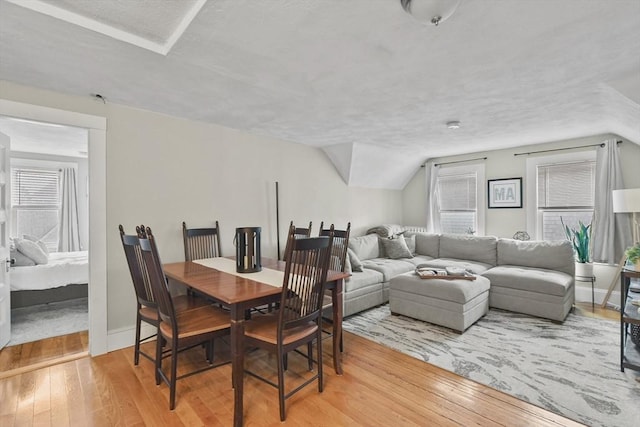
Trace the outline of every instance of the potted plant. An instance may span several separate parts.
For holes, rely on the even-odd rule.
[[[576,276],[580,276],[591,277],[593,274],[593,265],[590,261],[590,236],[591,224],[586,225],[580,221],[578,228],[571,228],[564,223],[561,216],[561,220],[567,239],[572,243],[576,257]]]
[[[640,271],[640,242],[634,245],[626,250],[625,254],[628,260],[633,264],[634,264],[636,271]]]

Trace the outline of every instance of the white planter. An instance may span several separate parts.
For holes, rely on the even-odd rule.
[[[589,277],[593,276],[593,263],[582,263],[576,262],[575,265],[575,276]]]

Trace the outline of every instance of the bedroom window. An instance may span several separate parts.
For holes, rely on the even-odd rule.
[[[536,238],[544,240],[564,240],[566,236],[562,225],[562,221],[570,227],[577,226],[580,221],[585,224],[591,223],[593,218],[595,190],[595,153],[579,153],[555,158],[539,159],[528,164],[528,172],[536,186],[527,191],[535,202],[535,213],[532,213]]]
[[[440,211],[440,228],[443,233],[470,234],[484,235],[484,225],[483,209],[477,209],[483,206],[484,195],[483,188],[479,188],[478,183],[484,181],[484,165],[470,165],[472,166],[443,167],[438,174],[438,200]]]
[[[58,243],[59,206],[60,202],[59,191],[59,169],[19,168],[11,168],[11,195],[14,235],[18,237],[29,235],[45,243],[50,251],[56,251]]]

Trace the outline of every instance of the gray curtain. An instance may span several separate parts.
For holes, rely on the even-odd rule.
[[[592,234],[592,246],[593,254],[592,259],[596,262],[600,262],[613,264],[619,262],[626,248],[631,245],[631,228],[628,214],[613,214],[612,191],[624,188],[620,158],[620,152],[616,139],[611,139],[604,142],[605,146],[597,148],[595,185],[594,216]]]
[[[427,219],[426,224],[427,230],[432,233],[441,233],[440,218],[440,210],[437,191],[437,182],[439,167],[432,162],[427,162],[425,167],[426,183],[425,187],[427,192],[426,197]]]
[[[60,218],[59,236],[58,251],[65,252],[79,251],[81,249],[80,244],[78,216],[77,187],[75,168],[66,168],[61,171],[60,185],[61,189],[60,193],[61,197]]]

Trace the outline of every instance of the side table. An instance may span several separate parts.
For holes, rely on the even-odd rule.
[[[632,280],[640,280],[640,271],[623,269],[620,276],[621,284],[620,336],[620,365],[622,373],[626,367],[640,372],[640,346],[636,346],[632,341],[630,335],[630,325],[640,325],[640,314],[637,306],[630,302],[638,297],[638,293],[632,292],[629,289]]]
[[[576,275],[575,278],[576,281],[585,282],[590,282],[591,284],[592,298],[592,311],[596,310],[595,309],[594,294],[594,289],[596,278],[595,276],[582,276]]]

